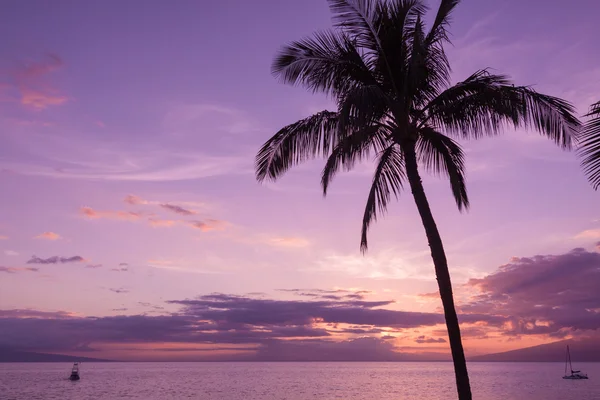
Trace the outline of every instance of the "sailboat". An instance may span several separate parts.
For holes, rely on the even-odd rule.
[[[69,378],[69,379],[73,381],[78,380],[80,379],[79,372],[79,363],[77,362],[75,362],[72,368],[71,374]]]
[[[573,370],[571,362],[571,359],[569,347],[567,344],[567,354],[565,364],[565,374],[562,379],[578,380],[583,379],[588,379],[588,378],[587,374],[580,373],[582,372],[578,370]],[[567,364],[569,367],[571,374],[567,376]]]

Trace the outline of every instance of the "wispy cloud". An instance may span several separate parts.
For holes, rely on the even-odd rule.
[[[4,254],[8,256],[18,256],[19,254],[18,252],[11,250],[4,250]]]
[[[122,211],[101,211],[95,210],[90,207],[81,207],[80,212],[85,218],[92,219],[100,219],[102,218],[119,220],[136,221],[140,219],[144,215],[140,212]]]
[[[217,231],[224,230],[229,224],[225,221],[214,219],[206,219],[202,220],[188,221],[187,223],[190,227],[201,230],[202,232]]]
[[[581,232],[574,237],[576,239],[600,239],[600,229],[589,229]]]
[[[197,212],[193,210],[186,209],[180,206],[171,204],[159,204],[162,208],[180,215],[187,216],[189,216],[197,214]]]
[[[149,218],[148,221],[149,224],[154,227],[170,227],[175,226],[178,222],[179,221],[173,220],[169,220],[154,218]]]
[[[0,272],[10,273],[12,274],[20,272],[38,272],[39,270],[38,268],[28,267],[12,267],[0,266]]]
[[[108,219],[130,221],[130,222],[147,221],[150,226],[155,227],[163,227],[186,226],[206,232],[224,230],[230,225],[227,221],[209,218],[201,220],[175,220],[158,218],[154,213],[126,211],[102,211],[96,210],[90,207],[80,207],[79,212],[84,218],[91,219]],[[164,203],[156,203],[156,205],[180,215],[187,216],[195,215],[196,211],[186,209],[180,206]],[[132,195],[125,198],[125,201],[131,204],[150,204],[152,203]]]
[[[39,239],[52,240],[52,241],[61,239],[62,237],[58,234],[54,232],[48,231],[34,237],[34,238]]]
[[[200,128],[210,128],[234,135],[244,133],[250,133],[259,130],[259,126],[253,118],[242,111],[231,107],[215,104],[201,103],[203,104],[184,104],[173,107],[165,116],[163,124],[164,128],[172,135],[182,136],[192,134],[197,134]]]
[[[393,249],[386,250],[370,254],[364,256],[359,254],[330,254],[317,261],[316,266],[307,268],[307,270],[313,270],[324,272],[339,272],[355,276],[376,279],[409,279],[430,280],[435,278],[428,256],[428,252],[417,252],[401,251]]]
[[[9,237],[4,235],[0,235],[0,240],[8,240],[9,238]]]
[[[264,242],[267,244],[275,247],[294,248],[300,248],[309,247],[310,243],[307,239],[299,237],[272,237],[274,238],[269,238]]]
[[[34,256],[28,261],[27,260],[27,264],[52,264],[65,263],[84,262],[85,260],[83,257],[79,256],[64,257],[58,256],[53,256],[45,259]]]
[[[122,288],[109,288],[109,290],[113,292],[119,294],[123,294],[131,292],[127,289],[120,287]]]
[[[441,338],[436,338],[428,337],[424,335],[420,335],[422,336],[418,336],[415,340],[416,343],[423,344],[442,343],[446,343],[446,339],[439,337]]]
[[[19,159],[1,161],[0,168],[24,175],[40,176],[61,179],[76,179],[122,181],[172,181],[193,180],[224,175],[253,174],[253,154],[246,154],[221,156],[176,150],[158,149],[134,150],[129,151],[119,148],[111,149],[100,143],[65,143],[59,138],[53,137],[51,143],[44,143],[50,139],[36,136],[36,143],[31,149],[40,156],[36,162],[24,163]]]
[[[147,204],[148,202],[138,196],[132,195],[130,194],[125,197],[124,202],[129,204],[134,205]]]
[[[90,264],[86,265],[86,268],[97,269],[95,268],[100,268],[104,265],[100,264]]]
[[[48,75],[55,72],[64,66],[62,59],[58,56],[54,54],[48,54],[42,61],[36,62],[28,62],[23,64],[16,70],[12,74],[16,90],[19,94],[19,102],[23,105],[30,108],[41,110],[51,106],[57,106],[65,103],[69,99],[49,83]]]

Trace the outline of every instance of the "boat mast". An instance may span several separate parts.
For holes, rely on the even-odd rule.
[[[569,346],[567,344],[567,354],[569,366],[571,372],[571,374],[573,370],[572,368],[572,364],[570,354]],[[566,369],[566,364],[565,367]]]

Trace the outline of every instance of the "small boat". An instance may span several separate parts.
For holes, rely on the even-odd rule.
[[[582,372],[578,370],[573,370],[571,362],[571,359],[569,347],[567,344],[567,354],[565,364],[565,374],[563,377],[563,379],[575,380],[588,379],[588,378],[587,374],[580,373]],[[567,376],[567,364],[569,367],[571,374]]]
[[[69,378],[71,381],[75,381],[80,379],[79,372],[79,363],[77,362],[75,362],[72,368],[71,374]]]

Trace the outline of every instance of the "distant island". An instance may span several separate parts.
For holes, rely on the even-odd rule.
[[[469,362],[564,362],[566,344],[571,346],[571,354],[577,362],[600,362],[600,341],[592,339],[578,340],[566,340],[504,352],[471,357],[467,357]],[[308,357],[301,359],[296,359],[280,357],[254,359],[250,357],[215,360],[210,361],[279,361],[323,362],[328,361],[349,362],[439,362],[451,361],[449,355],[444,353],[429,353],[417,354],[399,353],[394,356],[366,358],[354,358],[350,355],[341,357],[331,354],[321,357]],[[0,362],[73,362],[77,361],[86,362],[114,362],[119,361],[95,358],[14,350],[10,349],[0,349]],[[196,361],[208,361],[200,359]]]
[[[586,339],[584,340],[566,340],[499,353],[490,354],[469,358],[469,361],[482,362],[564,362],[566,345],[570,345],[572,357],[579,362],[600,362],[600,341],[597,339]]]
[[[73,356],[69,355],[55,354],[41,353],[37,352],[21,351],[9,349],[0,349],[0,362],[77,362],[75,361],[84,362],[109,362],[113,360],[100,359],[94,358]]]

